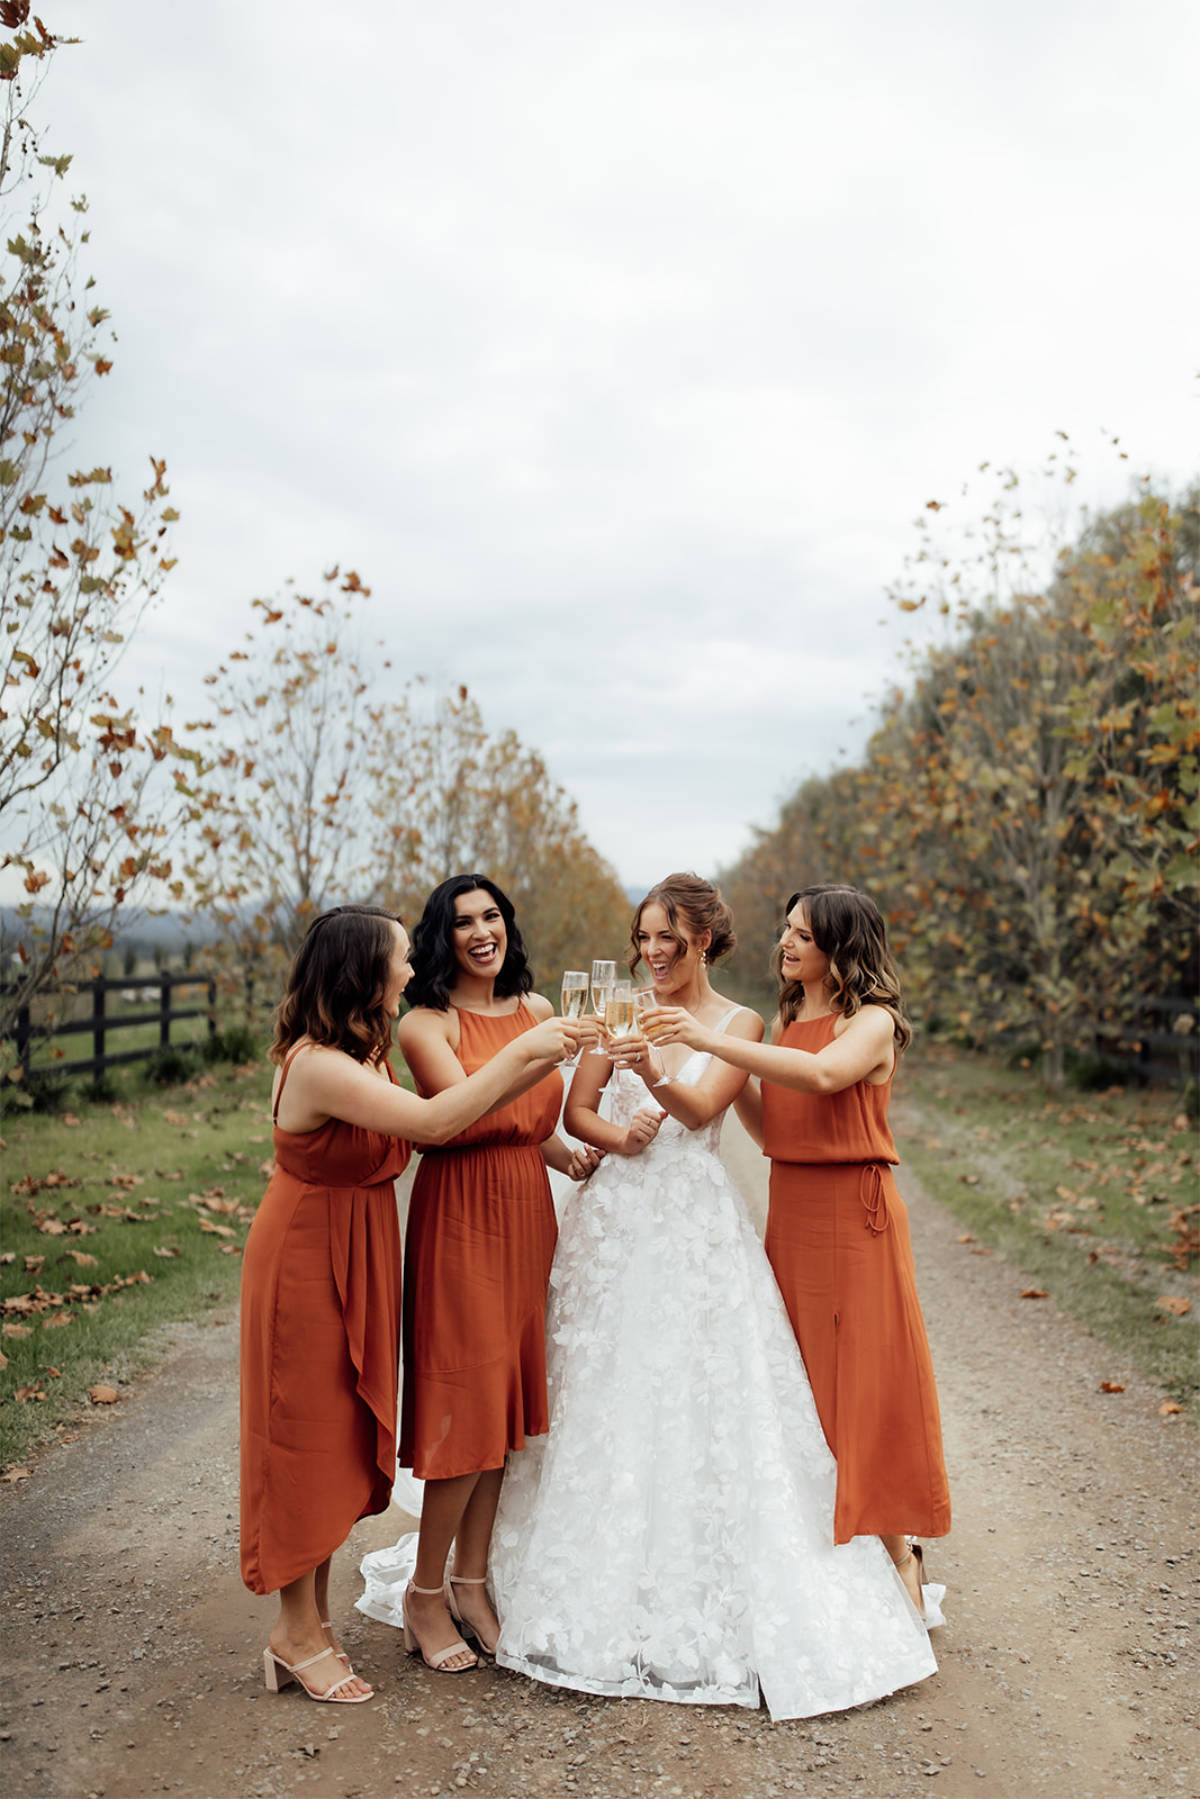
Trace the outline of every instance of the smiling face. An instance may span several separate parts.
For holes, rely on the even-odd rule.
[[[507,951],[507,936],[503,916],[491,894],[481,888],[461,894],[454,902],[452,929],[452,945],[456,963],[464,973],[480,978],[494,980],[502,971]]]
[[[829,972],[829,959],[817,946],[813,939],[807,911],[798,901],[788,914],[786,923],[780,939],[780,962],[782,978],[786,983],[800,983],[808,991],[816,990],[821,986]]]
[[[702,953],[710,934],[706,931],[700,939],[684,935],[685,925],[678,931],[672,926],[666,909],[659,902],[651,901],[643,905],[635,937],[636,945],[653,981],[656,993],[662,998],[688,985],[696,978]]]
[[[410,959],[410,945],[408,935],[403,926],[394,921],[389,921],[392,935],[392,946],[387,975],[384,986],[383,1009],[388,1016],[394,1018],[399,1015],[400,1001],[413,971]]]

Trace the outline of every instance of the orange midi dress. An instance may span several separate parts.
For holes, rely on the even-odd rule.
[[[400,1462],[422,1478],[445,1478],[502,1467],[507,1453],[548,1430],[544,1327],[546,1299],[558,1228],[540,1144],[555,1131],[562,1102],[562,1078],[554,1072],[516,1100],[479,1120],[446,1146],[424,1151],[412,1190],[405,1246],[403,1369]],[[515,1014],[492,1016],[461,1010],[458,1059],[469,1075],[537,1022],[523,1001]]]
[[[804,1360],[824,1433],[838,1464],[834,1532],[838,1544],[864,1533],[944,1536],[950,1528],[949,1490],[942,1453],[940,1416],[927,1337],[917,1294],[907,1212],[890,1169],[899,1160],[887,1119],[891,1081],[875,1086],[862,1081],[836,1094],[807,1094],[763,1080],[761,1084],[765,1154],[771,1159],[770,1199],[765,1246]],[[816,1054],[833,1040],[837,1014],[787,1025],[780,1043]]]
[[[357,1519],[386,1509],[394,1480],[400,1324],[400,1238],[394,1182],[409,1161],[409,1143],[332,1118],[312,1132],[293,1134],[274,1125],[275,1169],[250,1230],[244,1253],[241,1316],[241,1562],[243,1581],[255,1593],[273,1592],[321,1564],[344,1541]],[[276,1098],[276,1115],[290,1063],[288,1059]]]

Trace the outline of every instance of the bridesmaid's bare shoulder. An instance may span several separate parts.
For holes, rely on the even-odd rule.
[[[460,1024],[458,1012],[452,1006],[442,1010],[420,1006],[416,1006],[409,1009],[398,1022],[397,1039],[402,1052],[407,1056],[409,1049],[417,1049],[424,1044],[446,1043],[457,1052],[460,1039]]]

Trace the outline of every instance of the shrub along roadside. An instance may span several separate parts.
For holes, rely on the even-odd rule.
[[[1097,1384],[1111,1375],[1104,1356],[1131,1363],[1181,1406],[1195,1401],[1200,1389],[1200,1214],[1195,1133],[1171,1090],[1125,1090],[1051,1097],[1027,1069],[1010,1069],[983,1057],[924,1047],[907,1056],[897,1083],[893,1119],[900,1153],[930,1193],[963,1221],[963,1254],[999,1251],[1014,1264],[1015,1292],[1041,1295],[1076,1318],[1098,1339]]]
[[[145,1339],[157,1326],[201,1315],[236,1298],[242,1245],[271,1164],[270,1071],[262,1058],[242,1067],[213,1069],[175,1088],[151,1089],[131,1078],[121,1083],[125,1097],[110,1105],[80,1105],[55,1117],[26,1112],[4,1120],[6,1174],[0,1252],[0,1463],[11,1465],[41,1440],[68,1432],[93,1405],[88,1388],[117,1385],[151,1357]]]

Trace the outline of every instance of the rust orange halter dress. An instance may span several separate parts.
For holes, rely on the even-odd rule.
[[[950,1528],[949,1492],[942,1452],[939,1410],[928,1343],[917,1294],[907,1212],[890,1169],[899,1159],[886,1117],[892,1081],[874,1086],[863,1081],[832,1095],[806,1094],[765,1081],[761,1083],[765,1153],[771,1160],[770,1201],[765,1246],[803,1356],[824,1433],[838,1464],[834,1532],[838,1544],[862,1533],[944,1536]],[[816,1053],[833,1040],[837,1013],[787,1025],[781,1045]]]
[[[400,1238],[394,1184],[412,1153],[408,1142],[332,1119],[306,1134],[274,1129],[275,1169],[246,1241],[242,1279],[241,1340],[241,1563],[244,1582],[254,1593],[271,1593],[320,1565],[344,1541],[358,1518],[386,1510],[394,1480],[400,1315]],[[276,1114],[295,1050],[285,1064],[275,1103]]]
[[[554,1072],[512,1103],[486,1115],[444,1147],[424,1150],[411,1195],[405,1250],[403,1381],[400,1462],[422,1478],[445,1478],[502,1467],[507,1451],[548,1430],[544,1325],[547,1290],[558,1229],[540,1144],[556,1130],[562,1099],[562,1078]],[[470,1075],[537,1022],[523,1001],[516,1013],[493,1016],[460,1010],[459,1062]]]

